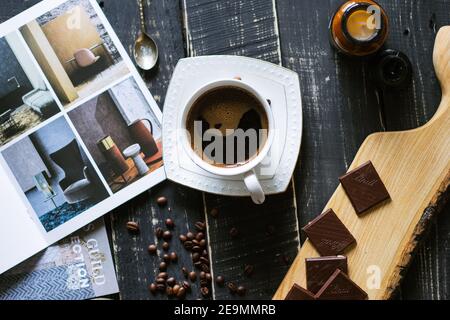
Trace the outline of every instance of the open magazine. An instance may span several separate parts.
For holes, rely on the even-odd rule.
[[[91,223],[69,236],[4,273],[0,277],[0,300],[74,300],[89,299],[117,293],[118,286],[104,222],[102,218]]]
[[[0,25],[0,139],[0,274],[165,179],[162,156],[161,131],[162,114],[97,3],[93,0],[45,0]]]

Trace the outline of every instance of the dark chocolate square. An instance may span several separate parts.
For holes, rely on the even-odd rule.
[[[366,300],[368,297],[367,293],[362,289],[345,274],[341,270],[337,269],[333,274],[326,282],[316,295],[315,298],[319,300]]]
[[[340,181],[351,203],[358,215],[364,212],[378,204],[390,198],[390,196],[386,188],[371,161],[369,161],[339,178]]]
[[[320,290],[328,279],[332,276],[334,272],[338,269],[347,274],[348,274],[347,259],[345,256],[329,256],[327,257],[309,258],[305,259],[306,267],[307,289],[315,294]]]
[[[296,284],[294,284],[292,288],[290,290],[285,299],[286,300],[315,300],[314,294]]]
[[[355,238],[354,238],[345,226],[336,215],[331,208],[317,217],[302,229],[307,235],[313,245],[320,254],[322,256],[326,256],[339,255],[349,246],[356,242]]]

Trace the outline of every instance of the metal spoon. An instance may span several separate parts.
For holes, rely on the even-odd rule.
[[[145,70],[149,70],[153,68],[156,64],[158,60],[158,48],[154,40],[148,35],[146,31],[144,15],[143,0],[139,0],[140,18],[141,29],[138,37],[135,42],[134,51],[134,57],[137,64],[141,69]]]

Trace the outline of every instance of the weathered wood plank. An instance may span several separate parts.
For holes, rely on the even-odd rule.
[[[291,185],[284,194],[269,197],[262,206],[254,205],[248,197],[243,199],[205,195],[205,208],[207,212],[216,207],[220,213],[216,219],[209,218],[209,243],[211,250],[213,276],[222,275],[228,281],[232,281],[239,285],[244,285],[248,290],[246,297],[255,299],[270,298],[289,265],[284,260],[295,255],[298,250],[299,238],[293,188]],[[280,63],[279,42],[275,7],[273,0],[244,0],[223,1],[183,0],[188,53],[193,56],[198,55],[229,54],[259,58],[275,63]],[[218,299],[234,299],[227,289],[214,286],[214,296]],[[255,266],[255,271],[251,279],[242,276],[245,263]],[[241,235],[233,241],[228,233],[232,227],[236,227]],[[265,235],[270,224],[274,226],[274,234],[270,236]]]

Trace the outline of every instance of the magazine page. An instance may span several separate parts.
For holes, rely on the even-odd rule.
[[[0,25],[0,103],[0,185],[11,185],[2,197],[18,199],[8,211],[3,200],[0,204],[0,225],[5,226],[12,218],[26,220],[27,228],[34,230],[25,237],[16,232],[8,237],[0,234],[0,273],[80,228],[165,179],[162,156],[161,125],[161,112],[95,0],[46,0]],[[11,253],[13,243],[16,247],[16,254]]]
[[[73,234],[53,245],[24,262],[6,272],[0,276],[0,300],[74,300],[89,299],[117,293],[118,286],[103,218],[87,225]]]

